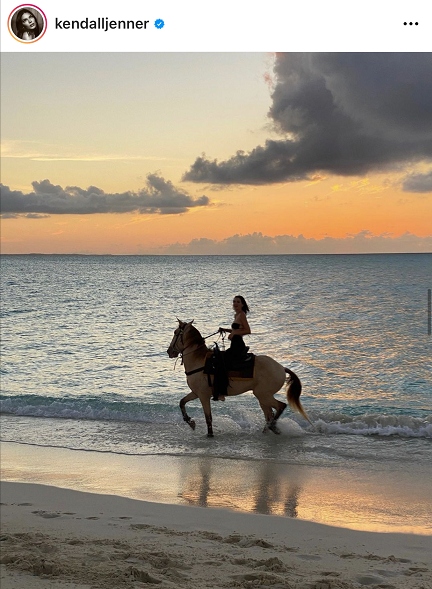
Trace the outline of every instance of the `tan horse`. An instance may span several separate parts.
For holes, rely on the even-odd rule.
[[[277,422],[288,404],[274,398],[274,394],[279,392],[289,374],[286,392],[288,402],[291,408],[299,413],[311,423],[299,399],[302,387],[300,380],[295,373],[279,364],[269,356],[257,355],[255,359],[255,369],[254,378],[240,381],[230,380],[227,396],[236,396],[251,390],[258,400],[266,420],[264,431],[270,430],[279,435]],[[185,409],[186,403],[197,398],[201,401],[207,425],[208,437],[213,437],[212,420],[210,401],[213,393],[212,389],[209,385],[207,375],[203,373],[206,356],[209,349],[199,331],[192,325],[193,321],[186,323],[179,320],[179,326],[174,332],[174,336],[167,351],[170,358],[174,358],[181,354],[184,363],[187,382],[191,392],[180,401],[180,407],[184,420],[195,430],[195,422],[188,415]]]

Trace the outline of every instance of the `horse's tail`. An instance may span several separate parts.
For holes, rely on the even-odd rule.
[[[300,413],[307,421],[313,425],[311,421],[305,411],[300,401],[300,396],[302,389],[302,385],[300,380],[294,372],[287,368],[285,368],[285,371],[289,376],[286,393],[288,402],[292,410]]]

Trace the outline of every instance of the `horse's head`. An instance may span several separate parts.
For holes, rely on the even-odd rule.
[[[174,332],[174,336],[167,350],[167,354],[168,354],[170,358],[175,358],[195,339],[197,334],[201,337],[198,331],[192,326],[193,320],[188,323],[183,322],[178,319],[179,326]]]

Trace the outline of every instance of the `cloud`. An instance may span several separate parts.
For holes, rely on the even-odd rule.
[[[136,161],[166,161],[167,157],[153,156],[134,156],[126,154],[74,154],[70,153],[62,154],[58,153],[59,147],[55,145],[34,141],[3,140],[1,143],[1,155],[3,159],[7,158],[12,159],[28,159],[34,161],[70,161],[74,162],[78,161],[87,162]],[[175,158],[168,158],[172,160]]]
[[[70,214],[85,215],[89,214],[138,212],[142,214],[178,214],[187,212],[190,208],[210,206],[210,199],[204,195],[195,199],[183,191],[177,188],[170,182],[155,174],[148,174],[146,181],[146,187],[137,192],[128,191],[123,193],[106,193],[100,188],[93,186],[83,189],[77,186],[68,186],[64,188],[53,184],[47,179],[40,182],[33,181],[33,191],[26,194],[20,191],[13,191],[7,186],[1,185],[1,210],[3,218],[15,218],[19,216],[31,216],[32,218],[49,215]]]
[[[117,155],[109,156],[111,155],[87,156],[55,156],[35,155],[31,156],[25,155],[20,156],[6,156],[11,157],[28,158],[34,161],[84,161],[88,162],[123,161],[163,161],[168,159],[164,157],[148,156],[126,156]]]
[[[1,214],[1,218],[6,219],[26,218],[33,219],[49,218],[51,216],[49,215],[34,213],[23,214],[15,213],[10,212],[12,213],[7,213]]]
[[[234,235],[219,241],[206,238],[194,239],[187,244],[175,243],[144,253],[175,254],[230,255],[265,254],[315,254],[370,253],[403,253],[432,252],[432,236],[420,237],[407,232],[397,237],[387,233],[375,235],[366,229],[356,234],[348,234],[343,238],[325,237],[320,239],[306,238],[301,234],[297,236],[289,235],[268,236],[257,232],[245,235]]]
[[[274,88],[269,115],[275,129],[283,138],[279,140],[269,140],[247,153],[240,151],[224,162],[204,156],[198,157],[183,177],[184,181],[220,184],[247,184],[256,185],[312,179],[314,174],[329,173],[347,176],[393,168],[406,162],[410,163],[432,158],[432,53],[295,53],[277,55],[274,70]]]
[[[406,177],[403,182],[402,187],[403,191],[407,192],[422,193],[427,193],[432,192],[432,169],[429,173],[423,174],[412,174]]]

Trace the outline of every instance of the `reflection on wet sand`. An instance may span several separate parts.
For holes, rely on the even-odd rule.
[[[361,530],[428,534],[432,531],[430,493],[430,484],[418,484],[418,471],[404,463],[392,472],[357,467],[351,470],[284,463],[280,460],[236,460],[217,458],[213,456],[190,457],[154,456],[130,456],[110,453],[86,452],[57,448],[48,448],[3,442],[1,463],[3,480],[41,483],[79,490],[120,495],[151,502],[186,504],[202,507],[216,507],[262,514],[286,516]]]
[[[195,459],[191,459],[181,464],[179,480],[180,491],[178,496],[190,505],[205,507],[221,507],[239,509],[246,511],[263,514],[282,515],[292,517],[298,517],[298,507],[305,471],[296,466],[288,466],[272,462],[219,460],[212,457],[202,457]]]

